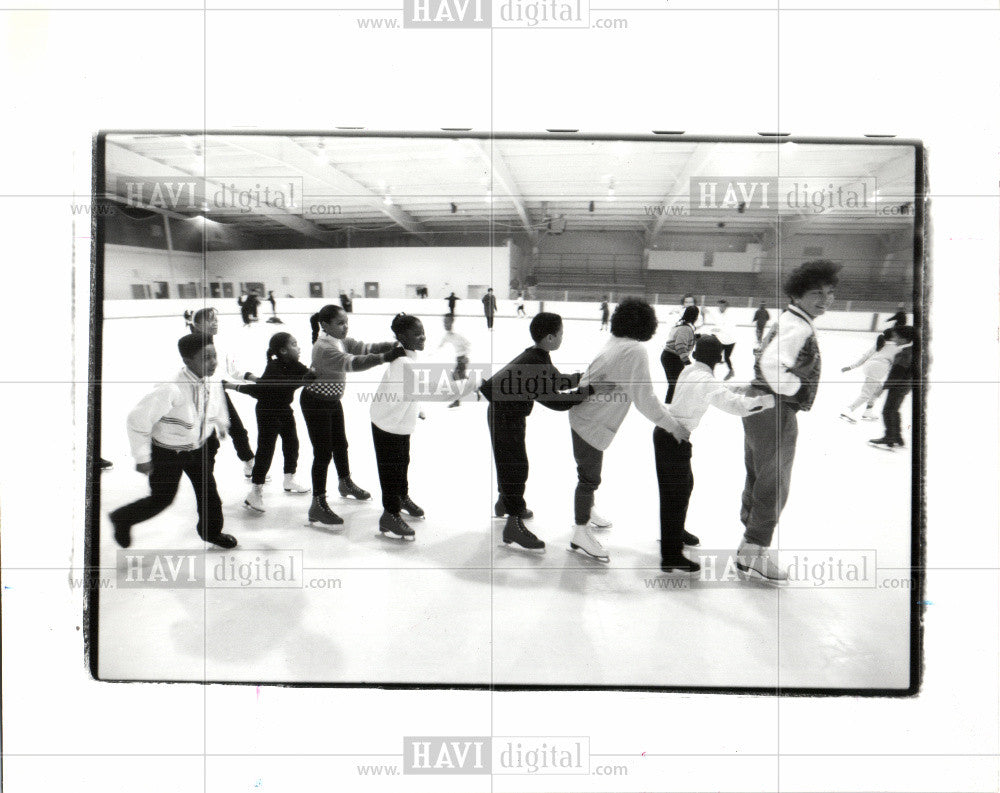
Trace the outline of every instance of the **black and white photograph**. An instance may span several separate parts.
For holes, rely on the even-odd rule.
[[[1000,793],[1000,106],[995,102],[1000,16],[995,1],[817,0],[410,0],[276,4],[218,1],[67,3],[0,7],[0,74],[3,78],[3,450],[0,460],[0,785],[6,792],[257,791],[664,793]]]
[[[98,595],[95,669],[100,679],[447,685],[913,691],[918,683],[914,619],[920,587],[920,393],[923,261],[923,147],[913,141],[688,140],[682,135],[627,139],[557,136],[108,133],[98,139],[100,310],[97,458],[119,463],[102,474],[90,539],[119,585]]]

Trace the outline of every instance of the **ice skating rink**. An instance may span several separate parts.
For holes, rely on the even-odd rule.
[[[228,532],[238,537],[240,550],[302,551],[304,586],[293,588],[110,588],[99,591],[99,676],[109,679],[504,685],[865,688],[906,688],[909,684],[911,488],[910,397],[902,407],[905,450],[892,453],[867,447],[867,440],[882,435],[882,421],[847,425],[837,415],[860,391],[861,370],[840,374],[874,341],[874,332],[820,331],[824,377],[813,410],[801,415],[790,497],[774,542],[781,564],[848,556],[877,560],[864,587],[843,583],[777,587],[761,583],[705,581],[659,572],[658,509],[650,423],[633,409],[607,453],[596,508],[615,525],[598,535],[612,559],[606,566],[569,551],[575,471],[567,415],[536,406],[528,422],[530,528],[548,544],[545,555],[535,556],[499,545],[503,521],[491,518],[496,492],[484,403],[468,397],[457,410],[431,402],[411,441],[410,494],[429,516],[412,522],[418,538],[407,544],[377,536],[381,505],[367,405],[358,396],[381,380],[382,368],[350,376],[344,401],[354,481],[374,494],[368,503],[340,501],[331,464],[330,506],[346,519],[344,527],[307,526],[308,496],[282,493],[280,448],[272,465],[264,515],[252,515],[241,506],[249,487],[230,440],[223,443],[215,468]],[[116,465],[100,479],[99,554],[106,577],[120,565],[107,511],[149,493],[146,481],[134,468],[123,422],[137,399],[181,368],[175,342],[186,330],[179,313],[167,318],[108,319],[104,322],[101,454]],[[695,485],[687,527],[702,539],[693,556],[730,554],[740,541],[739,502],[744,479],[742,422],[713,408],[693,436]],[[229,552],[204,546],[195,533],[194,493],[185,478],[173,505],[154,520],[134,527],[132,550],[167,549],[204,553],[207,567],[224,561]],[[268,337],[279,329],[294,333],[309,363],[309,317],[282,313],[285,325],[268,325],[266,304],[258,324],[245,329],[236,313],[220,317],[219,345],[257,375],[263,370]],[[527,319],[499,315],[492,335],[480,317],[460,317],[454,328],[472,341],[471,361],[504,363],[530,344]],[[565,373],[584,367],[606,341],[595,320],[566,320],[564,345],[552,358]],[[428,300],[426,360],[454,361],[452,347],[439,349],[444,301]],[[390,300],[383,315],[351,315],[350,336],[367,341],[389,340]],[[741,326],[734,354],[737,382],[752,375],[753,329]],[[296,396],[294,405],[300,438],[299,481],[308,483],[312,452]],[[656,391],[666,393],[659,355],[669,326],[664,322],[648,348]],[[233,393],[233,401],[255,444],[254,399]]]

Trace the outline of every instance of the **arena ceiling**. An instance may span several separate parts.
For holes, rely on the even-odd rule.
[[[109,134],[106,139],[106,198],[183,219],[203,217],[260,237],[292,231],[324,242],[348,230],[358,233],[387,231],[405,232],[427,240],[444,233],[524,234],[531,238],[574,231],[642,233],[651,248],[661,235],[725,227],[731,231],[756,231],[775,226],[779,218],[815,233],[882,233],[913,227],[914,148],[909,146],[783,142],[743,143],[694,141],[683,137],[650,141],[592,140],[561,137],[548,139],[471,138],[457,132],[455,137],[375,137],[274,134]],[[288,207],[250,198],[237,208],[225,196],[240,191],[252,191],[286,184],[299,201]],[[692,185],[722,177],[713,206],[692,209]],[[802,190],[802,207],[790,208],[787,195],[791,189]],[[771,180],[768,204],[760,201],[766,180]],[[843,201],[843,196],[863,196],[862,203]],[[744,185],[737,192],[734,206],[732,184]]]

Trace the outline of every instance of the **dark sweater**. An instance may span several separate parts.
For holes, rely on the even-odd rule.
[[[561,394],[579,385],[581,374],[563,375],[553,364],[548,351],[532,346],[525,350],[502,369],[482,384],[480,390],[495,409],[518,413],[526,416],[531,413],[535,401],[553,410],[564,411],[583,401],[593,393],[591,386]]]
[[[242,384],[238,385],[235,390],[252,396],[258,400],[258,408],[265,410],[280,410],[291,405],[296,390],[314,377],[309,368],[299,361],[291,362],[283,362],[278,359],[270,359],[258,383]]]

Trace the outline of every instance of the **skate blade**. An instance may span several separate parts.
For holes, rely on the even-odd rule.
[[[416,538],[415,534],[413,535],[398,535],[391,532],[382,531],[380,530],[378,536],[390,540],[398,542],[400,541],[407,542],[414,542]]]
[[[692,576],[696,575],[701,571],[687,569],[687,568],[671,566],[661,566],[660,570],[661,574],[668,575],[679,575]]]
[[[242,507],[246,510],[252,514],[261,515],[265,513],[265,510],[254,507],[245,501]]]
[[[309,489],[305,490],[294,490],[284,489],[284,493],[291,495],[303,495],[307,494],[311,492]]]
[[[316,528],[332,530],[341,530],[345,528],[344,523],[336,524],[324,523],[321,521],[312,519],[308,519],[308,522],[304,525],[309,528]]]
[[[527,548],[516,543],[512,542],[501,541],[498,545],[498,547],[513,551],[535,555],[545,554],[546,549],[544,546],[536,549]]]
[[[589,558],[602,563],[609,563],[611,557],[592,554],[584,548],[574,543],[570,543],[569,550],[571,552],[578,552]]]
[[[737,570],[743,573],[748,580],[753,580],[775,585],[779,585],[787,583],[787,579],[778,579],[770,578],[761,573],[755,568],[750,567],[737,562],[736,564]]]
[[[894,453],[896,447],[888,446],[881,444],[875,444],[869,443],[868,445],[872,448],[876,448],[887,452]]]
[[[606,531],[613,527],[613,523],[603,524],[596,524],[591,522],[587,524],[589,528],[599,531]]]

